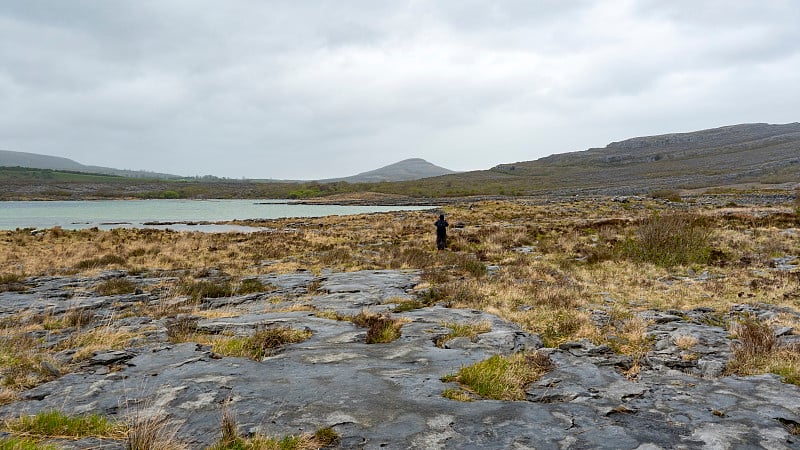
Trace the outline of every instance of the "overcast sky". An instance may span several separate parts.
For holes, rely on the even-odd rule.
[[[636,136],[690,131],[747,122],[787,123],[800,120],[800,1],[794,0],[508,0],[320,1],[100,0],[2,0],[0,8],[0,149],[64,156],[85,164],[193,175],[209,174],[237,178],[315,179],[351,175],[416,156],[453,170],[487,169],[501,163],[531,160],[555,153],[583,150]]]

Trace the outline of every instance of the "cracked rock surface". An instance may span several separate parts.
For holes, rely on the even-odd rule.
[[[281,325],[313,331],[311,338],[258,361],[214,354],[209,347],[191,343],[172,344],[166,341],[166,319],[127,317],[124,324],[132,329],[153,328],[134,347],[96,353],[75,371],[23,392],[19,401],[0,407],[0,417],[12,417],[55,408],[71,414],[96,413],[122,418],[133,412],[148,414],[165,413],[177,427],[177,437],[192,448],[205,448],[218,440],[221,404],[228,398],[244,434],[259,432],[279,436],[332,427],[342,436],[338,448],[460,448],[603,448],[616,449],[701,448],[800,448],[800,441],[789,430],[800,421],[800,390],[772,375],[745,377],[721,376],[730,352],[730,337],[714,320],[713,311],[646,311],[653,348],[645,357],[636,383],[620,374],[632,361],[587,341],[566,343],[557,349],[544,349],[555,363],[553,369],[527,388],[527,400],[514,402],[489,400],[459,402],[441,397],[443,390],[456,384],[442,382],[440,378],[493,355],[540,348],[542,340],[497,317],[481,311],[446,308],[440,305],[390,314],[406,319],[400,340],[386,344],[364,344],[365,330],[349,322],[318,317],[314,311],[277,311],[283,296],[302,293],[317,310],[351,314],[367,309],[377,312],[391,311],[399,299],[412,297],[419,278],[418,272],[385,270],[343,273],[264,275],[258,278],[274,288],[266,293],[203,300],[204,307],[225,312],[199,319],[196,326],[203,332],[247,335],[260,326]],[[17,317],[23,313],[61,314],[76,308],[90,310],[99,324],[133,304],[158,301],[156,294],[101,296],[87,293],[90,287],[109,277],[127,277],[142,286],[155,285],[159,280],[133,277],[124,273],[107,273],[95,278],[44,278],[27,280],[28,291],[0,293],[0,320]],[[472,339],[456,338],[440,349],[433,342],[450,330],[443,324],[481,322],[491,322],[491,331]],[[57,443],[66,448],[125,448],[122,443],[108,440],[86,439]],[[683,335],[695,336],[697,342],[687,351],[676,344]]]

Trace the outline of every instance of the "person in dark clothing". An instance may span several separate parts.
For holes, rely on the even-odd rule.
[[[447,228],[449,224],[445,219],[443,214],[440,214],[439,219],[435,222],[436,230],[436,242],[438,250],[444,250],[447,244],[446,241],[447,238],[446,233]]]

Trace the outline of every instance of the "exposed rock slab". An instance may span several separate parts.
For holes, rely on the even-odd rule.
[[[648,329],[655,346],[642,361],[643,369],[635,383],[625,378],[619,371],[631,365],[630,358],[614,354],[609,347],[583,341],[548,350],[556,367],[527,389],[527,401],[512,402],[486,400],[463,403],[443,398],[441,392],[453,384],[441,382],[441,377],[492,355],[542,347],[540,339],[489,313],[435,306],[392,315],[406,319],[400,340],[386,344],[364,344],[366,330],[347,322],[318,317],[314,311],[271,312],[265,307],[272,292],[241,302],[241,298],[215,299],[215,307],[241,312],[230,317],[214,317],[198,320],[198,329],[208,333],[249,334],[259,327],[277,325],[311,329],[313,336],[260,361],[215,355],[209,348],[194,343],[168,344],[164,320],[129,316],[120,326],[155,328],[149,337],[130,349],[97,353],[80,370],[24,392],[20,401],[0,407],[0,416],[8,417],[54,408],[75,414],[94,412],[120,418],[136,411],[147,415],[165,411],[178,429],[177,436],[195,449],[210,445],[219,437],[220,404],[229,399],[242,431],[282,435],[311,431],[331,425],[343,438],[339,448],[615,448],[800,448],[800,443],[786,426],[800,422],[800,388],[782,383],[776,376],[723,377],[715,364],[727,359],[730,341],[723,328],[710,323],[712,311],[647,311],[653,323]],[[393,298],[410,297],[419,276],[415,271],[366,271],[346,274],[327,273],[317,278],[309,273],[259,277],[276,288],[277,295],[307,295],[313,283],[321,292],[308,301],[319,309],[351,314],[362,310],[387,311]],[[36,311],[45,291],[50,299],[60,298],[57,294],[97,280],[49,279],[25,293],[3,293],[0,301],[12,299],[22,312]],[[445,322],[470,323],[491,322],[491,331],[473,339],[457,338],[440,349],[433,342],[449,331]],[[89,296],[102,309],[124,308],[128,302]],[[120,447],[115,443],[88,440],[69,443],[75,448]],[[676,342],[684,334],[696,337],[688,359]]]

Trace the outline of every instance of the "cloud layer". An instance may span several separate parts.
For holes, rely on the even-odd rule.
[[[10,0],[0,6],[0,148],[69,157],[83,163],[193,175],[211,174],[230,177],[306,179],[346,176],[411,157],[420,157],[454,170],[472,170],[596,146],[635,136],[685,131],[746,122],[786,123],[799,120],[800,4],[793,0],[698,1],[620,0],[601,1],[517,0],[490,2],[473,0],[376,2],[372,1],[260,1],[160,0],[128,2]]]

